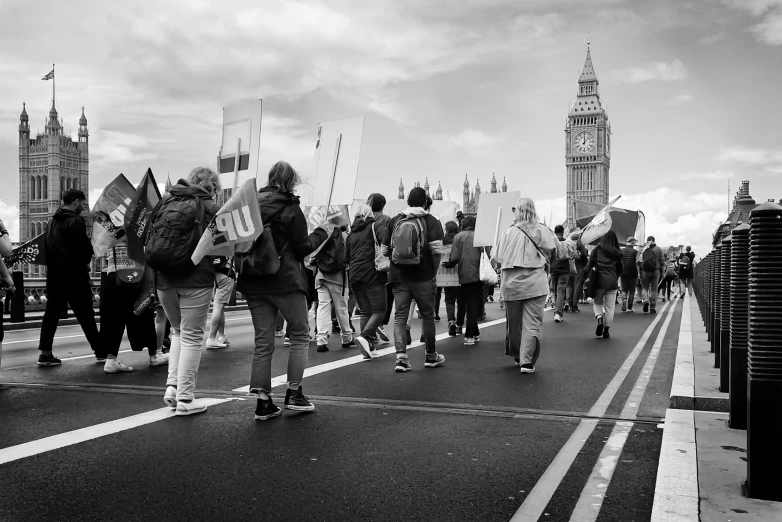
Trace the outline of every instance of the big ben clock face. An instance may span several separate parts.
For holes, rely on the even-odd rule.
[[[594,135],[588,132],[581,132],[576,135],[574,143],[574,149],[578,152],[584,153],[593,151],[595,146],[595,142]]]

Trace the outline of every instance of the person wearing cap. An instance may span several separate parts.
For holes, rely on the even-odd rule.
[[[656,313],[657,290],[661,276],[664,272],[665,264],[662,251],[656,244],[654,236],[648,236],[645,248],[641,250],[637,259],[637,263],[641,277],[643,294],[643,309],[644,313]]]
[[[621,249],[622,257],[623,270],[621,278],[622,304],[622,312],[633,312],[633,306],[638,275],[636,260],[638,253],[635,247],[637,241],[635,237],[631,236],[626,239],[626,245]]]

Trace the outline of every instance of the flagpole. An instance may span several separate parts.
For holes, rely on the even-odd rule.
[[[53,89],[53,107],[55,107],[55,102],[56,98],[55,93],[55,81],[56,81],[54,72],[55,64],[53,63],[52,71]]]

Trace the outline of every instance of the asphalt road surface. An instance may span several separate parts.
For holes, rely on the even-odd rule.
[[[213,399],[206,414],[175,418],[162,401],[167,367],[149,368],[147,352],[131,352],[125,341],[119,358],[137,370],[129,374],[105,374],[95,361],[78,325],[59,328],[53,352],[64,361],[61,367],[37,368],[37,330],[6,332],[0,375],[0,473],[0,521],[272,520],[277,521],[411,520],[442,521],[645,521],[650,519],[663,422],[671,384],[682,306],[678,299],[655,314],[617,314],[611,340],[596,339],[590,305],[556,325],[551,311],[546,312],[542,353],[534,375],[522,375],[504,351],[504,312],[490,302],[478,345],[464,346],[462,337],[448,338],[446,321],[438,323],[438,350],[448,358],[444,367],[425,370],[423,348],[416,342],[410,350],[413,372],[395,374],[392,345],[379,345],[385,356],[364,362],[356,349],[342,349],[333,335],[329,353],[317,353],[312,342],[303,389],[316,405],[315,413],[284,412],[282,417],[263,422],[254,421],[254,400],[246,395],[252,352],[253,327],[247,311],[231,312],[227,318],[228,349],[204,351],[198,376],[197,397]],[[281,405],[288,352],[279,338],[273,365],[276,401]],[[413,321],[413,339],[420,337],[420,321]]]

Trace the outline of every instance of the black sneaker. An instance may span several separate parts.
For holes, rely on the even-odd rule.
[[[657,312],[655,308],[651,308],[650,312],[648,313],[652,314],[656,314]]]
[[[621,307],[622,312],[626,312],[627,310],[627,302],[628,301],[624,300],[622,302],[622,309]]]
[[[599,316],[597,319],[597,327],[595,333],[596,337],[602,337],[604,332],[604,323],[603,316]]]
[[[280,408],[274,404],[271,398],[265,400],[258,398],[255,413],[255,420],[267,420],[274,417],[280,416],[282,412]]]
[[[649,303],[647,302],[646,301],[643,305],[643,311],[644,313],[648,313],[649,311]]]
[[[439,315],[440,314],[436,314],[434,318],[435,321],[440,321],[441,319]]]
[[[449,326],[449,331],[448,329],[449,336],[456,336],[456,330],[457,328],[455,324],[453,323],[452,322]]]
[[[395,367],[395,372],[406,372],[412,370],[408,357],[397,357]]]
[[[463,333],[463,327],[458,325],[456,327],[456,336],[461,336]]]
[[[530,374],[535,373],[535,369],[534,365],[527,363],[520,365],[520,373],[528,373]]]
[[[441,354],[435,352],[435,353],[431,354],[427,353],[425,360],[425,368],[433,368],[438,367],[443,365],[445,361],[445,357]]]
[[[57,366],[61,365],[61,360],[57,358],[52,355],[48,355],[40,354],[37,364],[39,366],[46,367]]]
[[[388,342],[391,340],[390,339],[388,335],[383,327],[378,327],[377,330],[377,337],[383,342]]]
[[[321,352],[321,353],[330,351],[327,345],[317,345],[317,352]]]
[[[342,343],[342,348],[345,349],[349,349],[354,348],[356,347],[355,342],[356,341],[352,340],[347,343]]]
[[[570,306],[568,303],[565,303],[564,307],[564,311],[567,312],[569,312],[571,307]]]
[[[609,327],[604,327],[603,333],[602,336],[605,340],[606,339],[610,338]]]
[[[574,313],[579,313],[580,311],[579,307],[574,305],[571,311]]]
[[[422,332],[421,338],[420,336],[420,341],[421,343],[425,342],[425,336]]]
[[[485,321],[487,316],[485,315],[487,314],[481,314],[478,319],[480,321]]]
[[[284,402],[286,410],[287,409],[298,411],[312,411],[316,408],[303,393],[301,386],[298,390],[287,389],[286,396]]]
[[[337,323],[333,323],[332,326],[332,332],[330,333],[341,333],[341,331],[338,324]]]

